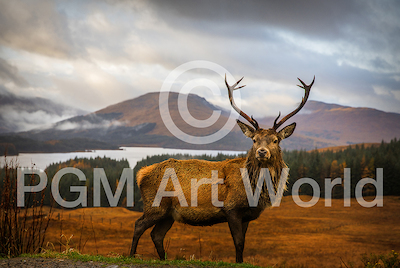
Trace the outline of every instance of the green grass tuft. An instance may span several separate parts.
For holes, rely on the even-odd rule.
[[[143,260],[139,258],[135,258],[122,256],[108,257],[100,255],[94,255],[82,254],[78,252],[73,251],[66,253],[62,253],[51,251],[45,251],[44,253],[36,254],[23,254],[19,257],[34,258],[61,258],[68,259],[85,262],[90,262],[88,261],[123,265],[134,264],[157,265],[185,266],[213,267],[231,267],[254,268],[258,268],[261,266],[257,266],[246,263],[238,264],[219,261],[219,262],[206,261],[194,260],[168,260],[164,261],[156,260]]]

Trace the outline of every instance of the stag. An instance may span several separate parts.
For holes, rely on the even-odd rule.
[[[266,129],[260,128],[258,123],[254,118],[250,117],[237,107],[233,98],[233,91],[243,87],[238,85],[243,78],[237,81],[234,85],[230,86],[225,78],[226,84],[231,105],[241,116],[249,122],[251,126],[237,120],[238,124],[245,136],[253,140],[253,144],[246,157],[231,159],[219,162],[215,162],[199,160],[180,160],[170,159],[163,162],[144,167],[137,173],[136,180],[141,192],[143,203],[143,214],[136,222],[131,248],[130,255],[135,256],[139,239],[148,228],[154,226],[151,232],[151,237],[161,260],[166,258],[163,242],[166,234],[170,229],[175,221],[198,226],[208,226],[227,221],[232,236],[236,251],[236,262],[243,262],[243,253],[247,228],[250,221],[257,219],[266,207],[271,205],[267,187],[262,187],[257,206],[249,206],[242,175],[240,169],[247,169],[248,178],[254,190],[256,186],[261,170],[267,167],[275,190],[276,189],[283,169],[287,167],[282,158],[280,144],[282,140],[291,136],[295,129],[297,123],[293,123],[278,131],[279,127],[302,109],[306,102],[315,79],[308,85],[298,78],[302,85],[297,85],[305,90],[305,94],[300,104],[295,110],[284,117],[278,122],[280,113],[275,120],[272,128]],[[210,185],[201,185],[200,179],[212,177],[214,179],[223,179],[223,183],[218,184],[218,201],[223,206],[217,206],[211,201],[212,189],[216,184]],[[159,188],[163,188],[167,191],[173,192],[178,190],[182,192],[184,196],[170,195],[154,205]],[[179,183],[175,184],[173,180],[161,187],[162,179],[169,178],[178,178]],[[197,196],[192,193],[197,190]],[[198,200],[192,200],[194,195]],[[198,206],[188,206],[193,203]]]

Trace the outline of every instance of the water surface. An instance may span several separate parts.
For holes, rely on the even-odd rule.
[[[205,154],[215,156],[219,153],[234,155],[244,152],[242,151],[200,150],[176,149],[149,147],[121,147],[120,150],[98,150],[86,152],[53,153],[21,153],[17,156],[8,156],[7,160],[17,161],[20,167],[32,168],[33,165],[36,168],[44,170],[49,165],[52,163],[63,162],[76,157],[81,158],[109,157],[109,158],[118,160],[127,159],[131,168],[135,167],[136,163],[142,159],[148,156],[163,154],[176,154],[178,153],[183,154],[200,155]],[[4,156],[0,158],[0,166],[4,166]]]

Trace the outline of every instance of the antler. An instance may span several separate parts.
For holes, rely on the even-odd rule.
[[[287,115],[283,118],[277,123],[276,123],[278,119],[280,116],[280,112],[276,119],[274,120],[274,124],[273,129],[276,130],[284,123],[290,118],[300,111],[303,107],[307,101],[308,99],[311,88],[313,86],[315,79],[315,75],[312,82],[310,85],[306,85],[302,80],[298,78],[299,82],[300,81],[302,85],[303,86],[297,85],[305,90],[305,94],[303,98],[302,97],[302,101],[300,104],[297,109],[294,110],[294,111]]]
[[[236,105],[233,98],[233,90],[236,90],[244,87],[246,85],[241,86],[236,88],[236,87],[241,81],[244,77],[243,77],[237,81],[234,85],[230,86],[228,83],[226,77],[226,73],[225,75],[225,83],[228,89],[228,93],[230,102],[232,107],[244,118],[250,123],[251,123],[257,131],[259,128],[258,122],[252,117],[251,118],[236,106]]]

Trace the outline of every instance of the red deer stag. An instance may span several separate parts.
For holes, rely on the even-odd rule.
[[[280,115],[275,119],[273,127],[269,129],[261,129],[256,120],[246,114],[237,107],[233,98],[233,91],[242,87],[237,87],[241,79],[231,86],[225,81],[228,90],[230,102],[233,108],[253,126],[250,126],[238,120],[237,123],[245,135],[253,140],[253,145],[246,157],[233,159],[217,162],[198,160],[180,160],[170,159],[163,162],[144,167],[137,173],[137,183],[140,189],[143,202],[143,215],[136,221],[130,256],[135,255],[140,236],[149,228],[154,226],[151,232],[151,237],[161,260],[166,258],[163,242],[166,234],[170,229],[175,221],[198,226],[208,226],[219,223],[228,222],[236,251],[236,262],[243,262],[243,253],[246,233],[249,222],[258,218],[264,209],[272,204],[266,186],[261,187],[258,203],[250,207],[244,183],[245,177],[253,189],[255,188],[262,168],[267,168],[273,185],[276,191],[281,175],[282,169],[287,167],[283,160],[279,142],[293,134],[296,123],[291,124],[278,131],[279,127],[302,109],[306,102],[315,79],[315,76],[311,84],[307,85],[299,79],[305,92],[303,99],[298,108],[277,122]],[[242,176],[241,169],[247,169],[247,176]]]

